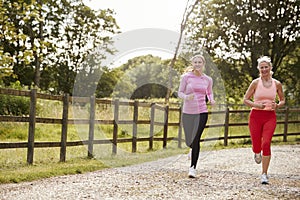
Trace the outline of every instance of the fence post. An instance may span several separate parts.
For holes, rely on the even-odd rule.
[[[69,101],[69,95],[67,92],[63,97],[63,106],[62,123],[62,127],[61,140],[60,157],[60,162],[65,162],[66,158],[66,154],[67,138],[68,119]]]
[[[168,104],[165,108],[164,121],[164,127],[163,142],[163,148],[166,148],[167,144],[168,130],[168,120],[169,110],[169,106]]]
[[[96,108],[95,101],[95,97],[94,95],[90,97],[90,111],[89,128],[89,132],[88,149],[88,158],[93,158],[93,150],[94,134],[95,118],[95,106]]]
[[[226,106],[226,111],[225,120],[224,135],[224,146],[227,146],[228,144],[228,138],[229,124],[229,108],[230,107]]]
[[[37,91],[36,89],[32,89],[30,93],[30,106],[29,121],[28,138],[27,156],[27,163],[29,164],[33,164],[34,146],[35,125],[36,123],[36,107],[37,95]]]
[[[285,116],[284,129],[283,138],[283,142],[287,142],[287,138],[288,128],[288,121],[289,117],[288,119],[289,113],[289,107],[286,106],[285,109]]]
[[[153,141],[154,131],[155,115],[155,103],[152,103],[151,105],[151,109],[150,124],[150,132],[149,145],[149,149],[152,150],[153,148]]]
[[[137,129],[138,113],[138,102],[136,99],[134,102],[134,106],[133,121],[133,128],[132,143],[132,152],[136,152],[137,148]]]
[[[179,120],[178,135],[178,148],[181,148],[182,146],[182,110],[180,105],[179,110]]]
[[[119,101],[120,100],[116,99],[114,105],[114,116],[113,125],[114,123],[113,130],[113,144],[112,148],[113,154],[116,154],[117,152],[117,141],[118,131],[119,115]]]

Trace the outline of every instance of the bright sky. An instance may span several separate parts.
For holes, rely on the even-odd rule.
[[[185,7],[188,0],[83,0],[87,5],[94,9],[103,9],[110,8],[114,10],[116,14],[115,15],[116,20],[122,32],[129,31],[134,29],[147,28],[160,28],[180,32],[180,25],[182,20]]]
[[[111,8],[115,12],[114,16],[122,34],[119,38],[120,42],[114,45],[120,54],[107,59],[108,65],[113,66],[118,66],[137,56],[150,54],[161,57],[163,59],[172,58],[174,53],[175,47],[179,37],[180,27],[187,2],[191,3],[192,0],[116,0],[83,0],[83,2],[94,10]],[[156,29],[152,35],[152,32],[147,30],[143,32],[138,31],[142,29],[150,29]],[[174,46],[170,47],[170,43],[174,44]],[[152,44],[148,42],[154,40]],[[130,35],[127,37],[126,32]],[[147,46],[143,44],[147,42]],[[160,44],[154,44],[158,42]]]

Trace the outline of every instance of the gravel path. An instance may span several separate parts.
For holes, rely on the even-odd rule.
[[[250,148],[229,149],[201,153],[197,171],[198,173],[197,178],[191,179],[187,177],[189,162],[186,155],[181,155],[155,161],[127,167],[107,169],[90,173],[50,178],[37,181],[14,184],[4,184],[0,185],[0,200],[27,199],[67,199],[71,200],[76,199],[175,199],[244,199],[300,199],[300,145],[272,146],[272,158],[269,170],[270,181],[270,185],[260,185],[260,178],[261,165],[256,164],[253,159],[253,155]]]

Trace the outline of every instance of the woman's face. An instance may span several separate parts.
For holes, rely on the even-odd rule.
[[[262,77],[266,77],[270,76],[270,74],[272,67],[268,64],[270,63],[265,62],[261,62],[258,67],[260,73]]]
[[[195,71],[196,70],[202,72],[202,71],[204,67],[204,63],[202,59],[203,58],[197,57],[196,57],[192,60],[192,64]]]

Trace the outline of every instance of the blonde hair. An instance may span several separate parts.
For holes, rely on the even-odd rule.
[[[259,58],[258,57],[257,62],[258,62],[257,69],[259,69],[259,67],[260,63],[265,62],[272,68],[272,65],[271,58],[267,56],[263,56]],[[272,76],[274,72],[271,70],[270,72],[271,76]]]
[[[263,62],[265,62],[271,67],[272,67],[271,58],[267,56],[263,56],[257,59],[258,64],[257,68],[259,68],[259,64]]]
[[[187,69],[184,70],[184,73],[188,72],[192,72],[193,70],[193,66],[189,66],[185,68]]]
[[[204,64],[205,67],[206,61],[203,55],[199,54],[196,54],[198,55],[194,55],[191,59],[191,63],[195,58],[201,58]]]
[[[201,58],[204,64],[204,67],[206,62],[206,61],[204,57],[205,56],[203,56],[199,54],[195,55],[190,59],[191,63],[195,58]],[[184,73],[190,72],[194,71],[194,67],[193,66],[189,66],[185,68]]]

